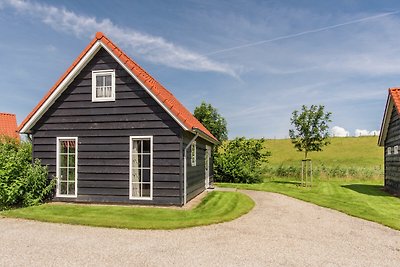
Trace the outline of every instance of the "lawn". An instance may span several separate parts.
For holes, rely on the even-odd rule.
[[[184,210],[164,208],[113,206],[83,205],[77,204],[45,204],[37,206],[0,212],[0,216],[29,219],[48,222],[83,225],[102,227],[122,228],[131,229],[171,229],[184,228],[219,223],[229,221],[239,217],[249,212],[255,205],[253,200],[244,194],[235,192],[219,192],[215,191],[208,194],[198,206],[190,210]]]
[[[312,188],[307,188],[299,186],[299,182],[294,180],[293,181],[281,179],[268,181],[260,184],[218,184],[218,186],[225,187],[232,187],[242,189],[247,189],[274,192],[289,196],[325,207],[337,210],[350,215],[379,223],[395,229],[400,230],[400,198],[392,196],[383,191],[383,184],[376,181],[364,181],[360,182],[354,181],[316,181]]]

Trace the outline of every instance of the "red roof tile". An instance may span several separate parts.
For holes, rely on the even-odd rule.
[[[0,113],[0,135],[5,135],[19,140],[19,135],[17,131],[17,124],[16,115],[14,114],[4,113]]]
[[[120,49],[109,39],[101,32],[97,32],[95,37],[65,73],[61,77],[39,103],[25,119],[19,127],[20,131],[62,82],[91,48],[97,41],[101,41],[115,56],[119,58],[122,63],[151,91],[160,102],[163,102],[173,115],[189,130],[198,129],[214,140],[218,141],[193,115],[193,114],[184,107],[171,93],[134,61]]]
[[[399,111],[400,113],[400,88],[390,88],[389,91],[389,93],[393,100],[396,108],[398,113]]]

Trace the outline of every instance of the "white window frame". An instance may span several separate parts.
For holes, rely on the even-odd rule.
[[[391,155],[392,154],[391,147],[387,147],[387,155]]]
[[[153,200],[153,136],[130,136],[129,139],[129,199],[132,200]],[[145,139],[150,139],[150,197],[133,197],[132,194],[132,189],[133,191],[132,184],[132,144],[133,140],[147,140]]]
[[[71,198],[76,198],[77,196],[78,185],[77,187],[78,180],[78,137],[57,137],[56,152],[56,174],[57,180],[56,193],[56,197]],[[69,195],[61,194],[60,191],[60,162],[60,142],[63,141],[69,141],[74,139],[75,143],[75,194],[73,195]]]
[[[399,153],[398,146],[397,144],[396,146],[394,146],[393,150],[393,154],[398,154]]]
[[[194,142],[191,145],[191,166],[194,167],[197,165],[197,154],[196,141],[192,141]]]
[[[107,70],[100,70],[92,71],[92,102],[98,102],[115,101],[115,70],[109,69]],[[96,97],[96,77],[102,75],[100,76],[107,75],[111,75],[111,80],[112,92],[111,97]]]

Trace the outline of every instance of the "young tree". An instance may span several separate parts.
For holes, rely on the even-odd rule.
[[[226,121],[211,104],[208,104],[203,101],[200,106],[196,107],[194,111],[194,116],[221,142],[228,139],[227,123]]]
[[[328,139],[329,135],[329,128],[328,123],[332,121],[330,120],[331,114],[330,112],[324,112],[324,105],[313,105],[309,108],[303,104],[301,112],[295,110],[292,114],[291,123],[295,128],[289,130],[289,135],[294,146],[298,151],[303,152],[304,150],[304,158],[307,159],[308,152],[315,151],[322,151],[322,148],[330,143]]]

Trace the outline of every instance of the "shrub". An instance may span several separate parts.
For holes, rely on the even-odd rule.
[[[219,147],[214,159],[214,166],[215,174],[214,174],[216,181],[222,182],[239,183],[254,183],[262,181],[261,175],[262,173],[261,166],[262,162],[267,162],[266,158],[271,153],[263,151],[264,144],[264,140],[248,139],[241,137],[228,142],[225,142]]]
[[[20,143],[10,139],[5,139],[3,138],[0,143],[0,209],[4,209],[17,206],[26,206],[37,205],[48,197],[55,185],[55,180],[49,182],[47,168],[42,166],[41,165],[39,159],[32,163],[32,148],[30,143],[26,142]]]

